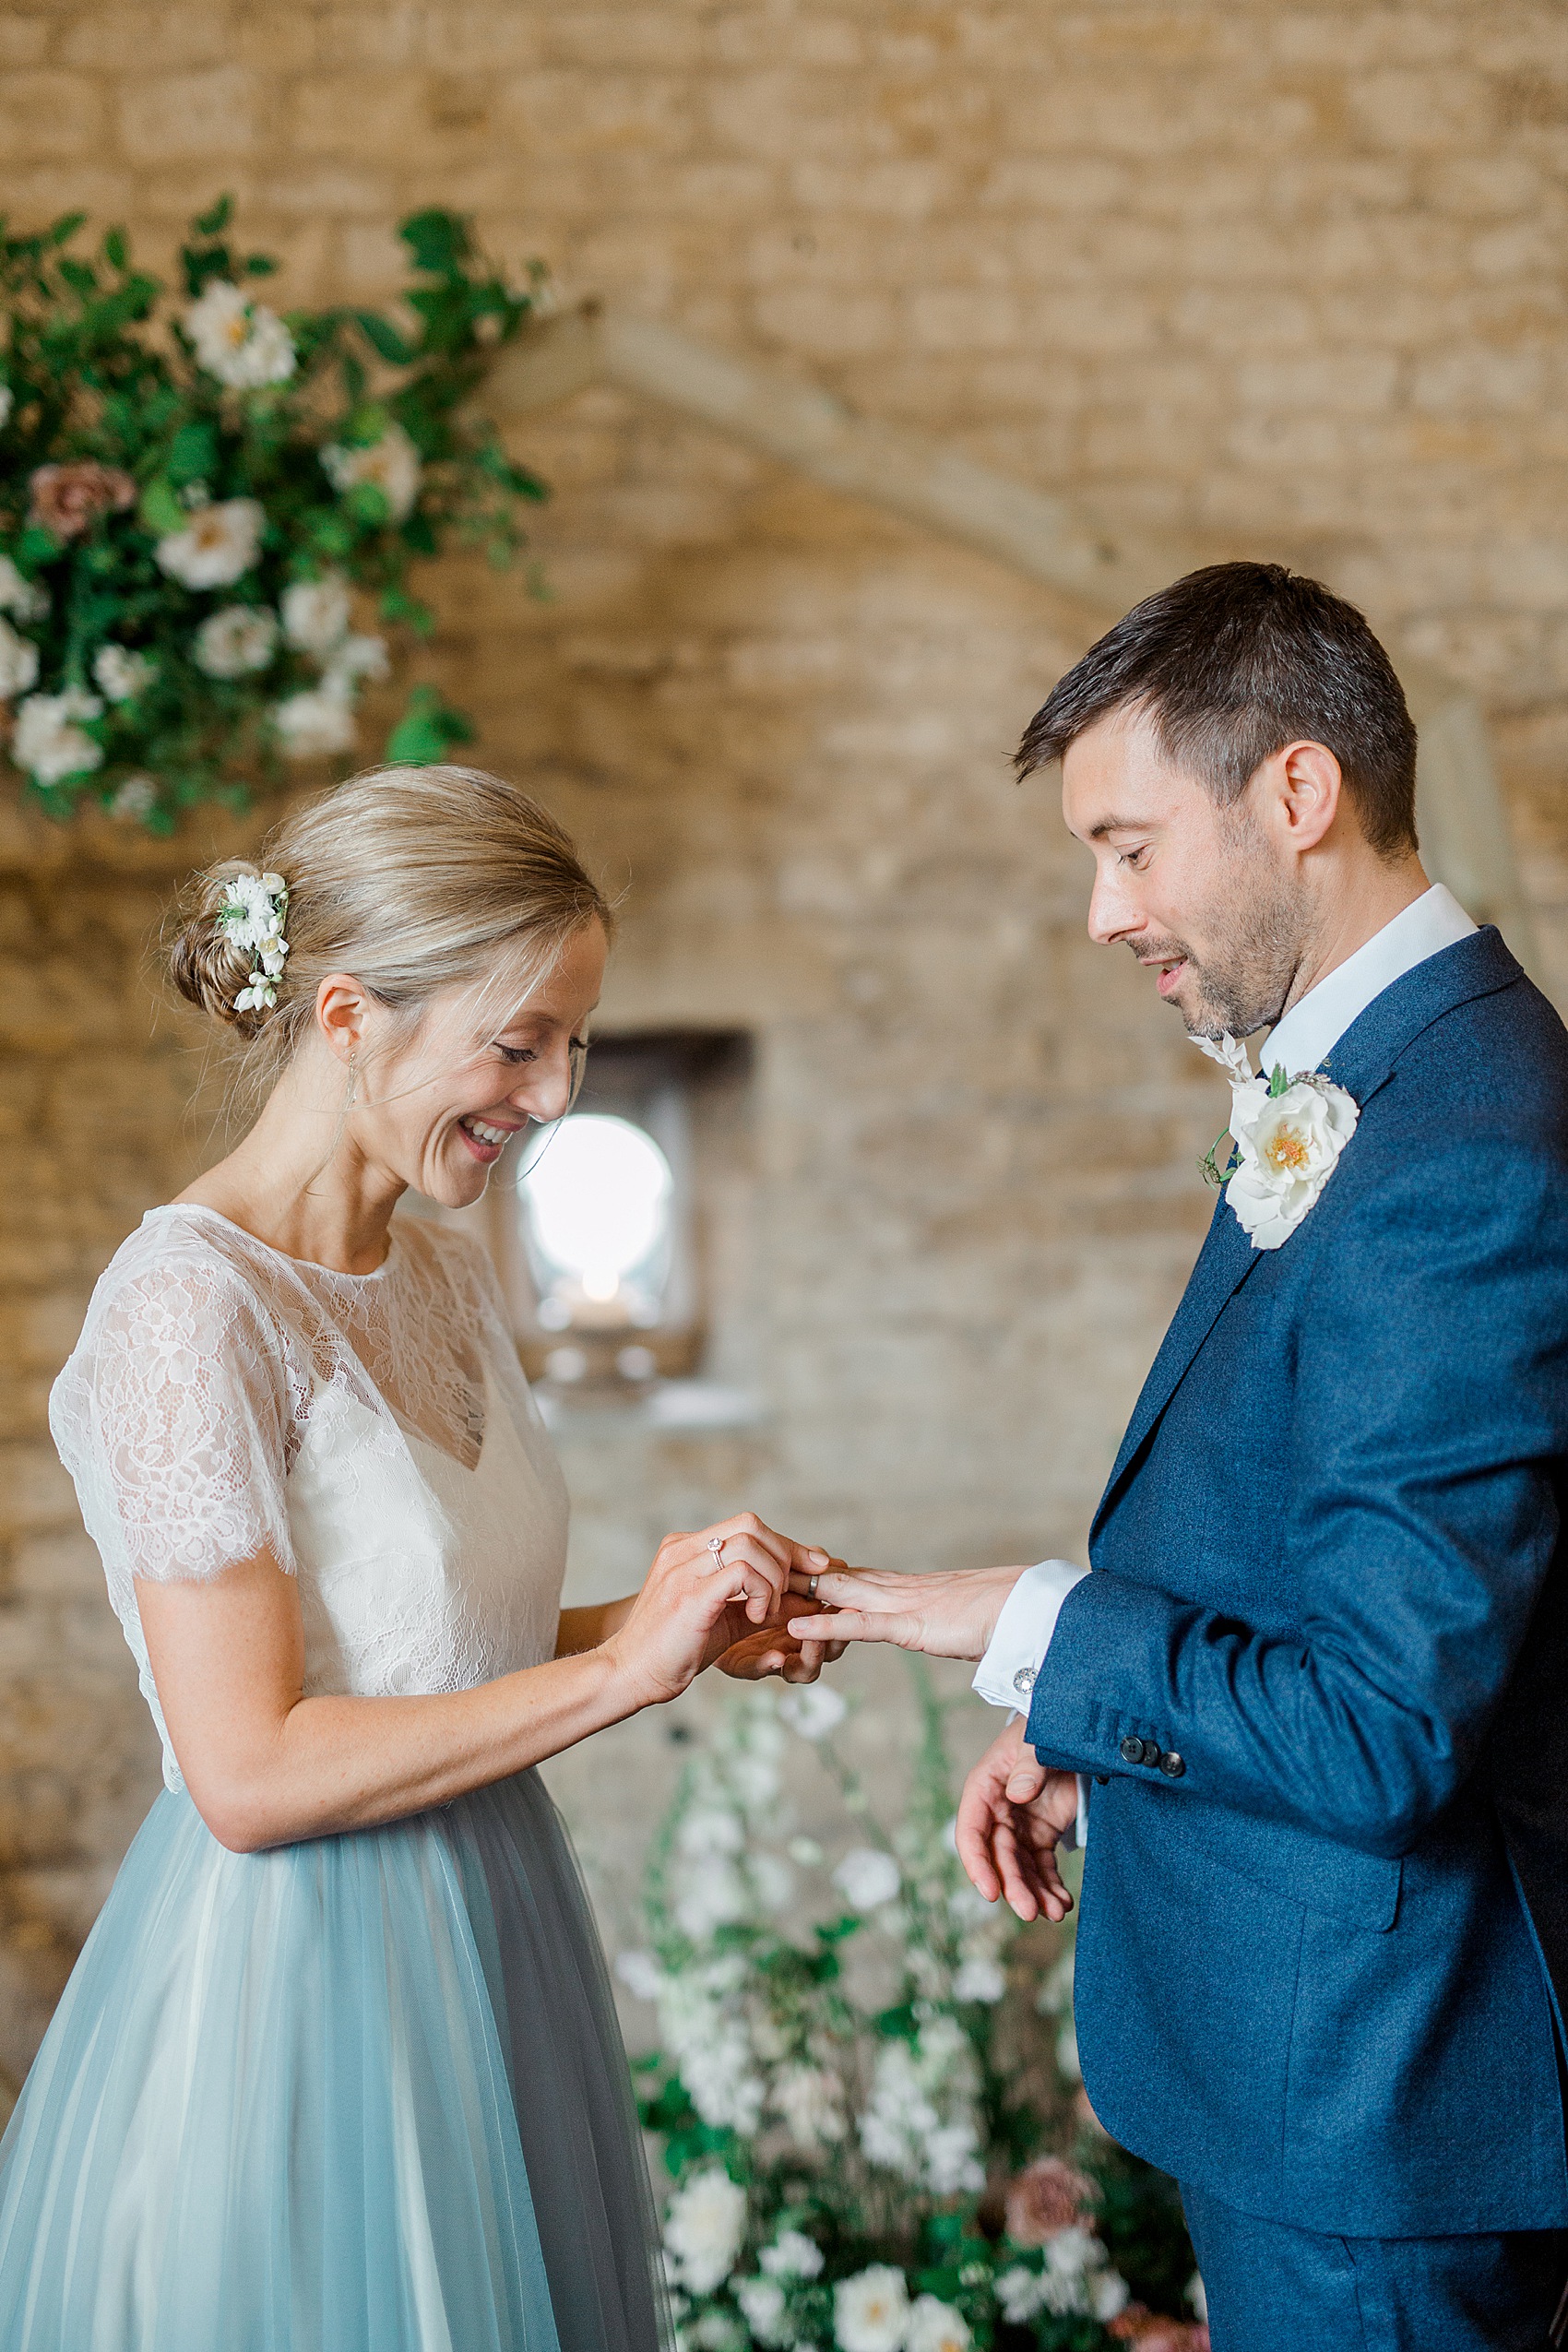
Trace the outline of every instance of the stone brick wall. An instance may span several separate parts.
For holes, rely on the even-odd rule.
[[[581,8],[505,1],[38,7],[0,21],[0,144],[12,217],[30,223],[70,207],[127,220],[150,255],[220,186],[235,190],[245,232],[287,257],[286,296],[381,296],[396,280],[395,217],[433,199],[472,210],[493,250],[814,378],[1037,481],[1093,493],[1110,516],[1322,567],[1487,699],[1550,966],[1568,998],[1568,602],[1562,256],[1568,103],[1558,10],[1501,0],[1308,8],[1269,0],[921,5],[920,0],[679,0]],[[1218,1085],[1127,969],[1082,937],[1083,872],[1039,780],[1016,789],[1004,764],[1022,721],[1086,635],[1086,617],[996,567],[818,491],[654,410],[594,393],[517,433],[558,492],[539,529],[553,600],[454,565],[428,670],[482,717],[482,754],[539,790],[629,897],[607,1015],[619,1027],[706,1022],[754,1034],[745,1251],[719,1301],[714,1369],[758,1391],[755,1425],[709,1435],[573,1422],[562,1440],[584,1515],[576,1571],[585,1585],[632,1572],[663,1526],[750,1500],[864,1555],[913,1566],[1080,1549],[1093,1497],[1207,1211],[1193,1164],[1224,1113]],[[211,1132],[182,1107],[199,1068],[185,1029],[155,1011],[142,949],[184,856],[15,821],[0,843],[6,1543],[0,1649],[8,1725],[0,1800],[0,2070],[14,2079],[153,1780],[132,1681],[43,1431],[44,1397],[94,1275],[143,1207],[183,1182]],[[619,1784],[615,1741],[567,1775],[577,1803]]]

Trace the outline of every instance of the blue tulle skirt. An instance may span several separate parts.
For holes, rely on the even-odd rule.
[[[161,1795],[136,1839],[66,1989],[0,2148],[0,2346],[6,2352],[654,2352],[664,2331],[657,2280],[655,2218],[603,1958],[571,1853],[547,1790],[531,1772],[387,1828],[237,1857],[220,1847],[184,1792]]]

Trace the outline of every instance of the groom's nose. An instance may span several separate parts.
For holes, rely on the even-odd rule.
[[[1146,926],[1145,917],[1118,876],[1099,871],[1091,892],[1087,926],[1091,940],[1099,944],[1116,944]]]

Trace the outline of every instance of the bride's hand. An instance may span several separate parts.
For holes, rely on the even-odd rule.
[[[956,1820],[956,1847],[966,1873],[986,1901],[994,1902],[1001,1894],[1020,1920],[1031,1921],[1042,1914],[1060,1923],[1073,1907],[1073,1898],[1060,1876],[1055,1856],[1061,1838],[1076,1825],[1077,1785],[1075,1774],[1046,1770],[1027,1743],[1025,1721],[1020,1718],[1011,1722],[967,1776]]]
[[[802,1643],[790,1634],[781,1621],[750,1633],[714,1660],[719,1671],[739,1680],[761,1680],[777,1676],[790,1683],[807,1683],[818,1680],[823,1665],[837,1660],[847,1645],[841,1641]],[[844,1562],[835,1560],[827,1562],[830,1569],[843,1568]],[[787,1594],[784,1608],[791,1606]]]
[[[625,1619],[600,1647],[616,1674],[626,1683],[633,1710],[677,1697],[703,1669],[759,1633],[775,1633],[792,1570],[805,1578],[827,1563],[826,1553],[811,1550],[769,1528],[754,1514],[745,1513],[707,1529],[667,1536]]]

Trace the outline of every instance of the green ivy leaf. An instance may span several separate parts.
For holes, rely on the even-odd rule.
[[[435,617],[430,606],[410,594],[399,585],[391,585],[383,590],[380,601],[381,616],[389,623],[405,624],[423,637],[432,635],[435,624]]]
[[[196,217],[192,223],[193,232],[203,237],[216,237],[228,226],[232,215],[232,196],[223,193],[207,213]]]
[[[123,228],[115,225],[106,232],[103,242],[103,254],[108,264],[117,271],[125,268],[127,259],[128,250],[125,233]]]
[[[210,422],[192,420],[183,424],[175,434],[169,452],[167,471],[170,481],[181,486],[196,481],[208,481],[216,474],[219,461],[219,447],[216,428]]]
[[[466,715],[445,702],[436,687],[422,684],[412,690],[404,714],[387,740],[386,757],[390,764],[423,765],[443,761],[453,745],[473,741],[475,730]]]
[[[147,529],[160,538],[183,529],[188,518],[186,511],[181,505],[173,487],[166,476],[159,476],[147,484],[142,492],[138,510],[139,518]]]
[[[393,364],[406,365],[413,359],[413,350],[405,339],[387,322],[372,311],[359,311],[354,314],[357,322],[368,340],[380,357]]]
[[[456,269],[469,254],[470,246],[467,227],[460,218],[440,208],[431,208],[407,217],[399,225],[398,235],[409,247],[416,268],[432,275],[444,275]]]

